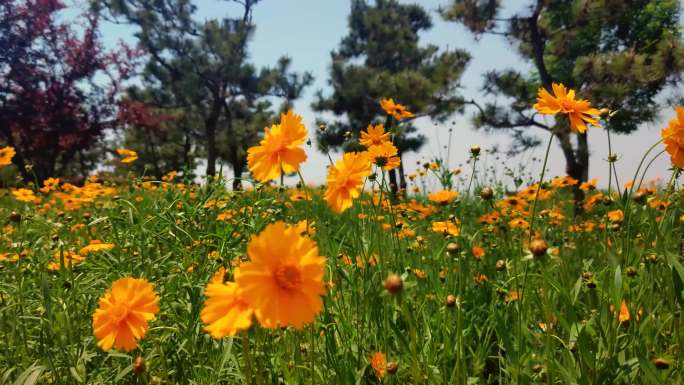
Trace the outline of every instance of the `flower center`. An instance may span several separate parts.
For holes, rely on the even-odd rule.
[[[292,290],[296,289],[300,287],[302,283],[302,278],[299,269],[294,266],[287,265],[278,267],[275,272],[275,279],[278,286],[284,289],[288,290]]]
[[[388,158],[385,156],[379,156],[375,158],[375,162],[377,166],[384,167],[388,162]]]
[[[130,310],[126,303],[117,303],[111,308],[110,313],[111,317],[114,322],[118,324],[125,320],[128,315],[130,312]]]

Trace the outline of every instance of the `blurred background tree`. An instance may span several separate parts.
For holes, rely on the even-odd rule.
[[[344,37],[336,51],[331,52],[332,63],[328,82],[333,92],[327,95],[320,90],[312,106],[317,112],[331,112],[340,119],[328,122],[321,119],[318,124],[327,127],[318,133],[318,145],[325,152],[328,148],[350,150],[358,148],[358,134],[370,123],[390,123],[378,102],[383,98],[392,98],[399,103],[406,105],[416,118],[426,116],[441,122],[464,107],[463,98],[457,93],[461,76],[470,58],[467,52],[458,49],[440,53],[435,45],[419,46],[419,34],[432,28],[431,18],[424,8],[418,5],[406,5],[394,0],[378,0],[372,5],[363,0],[352,0],[348,23],[349,33]],[[416,128],[410,119],[396,126],[386,128],[393,131],[400,156],[408,151],[418,151],[425,141],[424,135],[415,135]],[[396,193],[396,177],[393,169],[390,174],[391,185]],[[402,165],[399,169],[401,188],[406,186]]]
[[[55,176],[83,178],[96,167],[100,158],[105,132],[117,125],[117,106],[116,99],[121,82],[128,75],[135,56],[133,51],[124,46],[115,54],[104,50],[97,35],[99,16],[94,11],[80,16],[79,34],[58,14],[66,6],[59,0],[5,0],[0,3],[0,117],[0,144],[14,147],[16,151],[15,162],[25,181],[40,181]]]
[[[557,119],[554,125],[548,125],[539,119],[532,106],[535,102],[538,88],[542,86],[551,91],[552,82],[560,82],[577,91],[581,98],[589,99],[595,106],[608,108],[616,112],[605,125],[612,132],[627,134],[637,129],[641,123],[655,121],[659,110],[658,97],[662,91],[681,84],[681,75],[684,68],[684,49],[679,22],[681,9],[679,0],[534,0],[508,17],[501,16],[502,1],[497,0],[454,0],[440,12],[445,19],[461,23],[478,38],[485,34],[494,34],[506,39],[517,52],[534,67],[535,71],[530,73],[512,69],[488,72],[484,77],[482,90],[486,101],[468,101],[478,109],[474,119],[476,125],[490,131],[503,130],[511,133],[514,139],[513,153],[538,145],[539,141],[528,128],[535,127],[554,133],[558,139],[566,161],[566,173],[582,182],[588,180],[589,162],[589,150],[587,134],[572,134],[565,119]],[[581,190],[576,190],[576,198],[581,197]]]
[[[134,101],[140,95],[146,95],[141,101],[158,109],[167,109],[186,118],[177,120],[172,124],[173,139],[180,140],[178,149],[165,154],[171,157],[182,156],[186,163],[185,168],[194,168],[194,158],[189,155],[202,153],[206,156],[206,176],[214,176],[222,153],[239,178],[247,158],[238,150],[253,142],[263,128],[241,123],[253,119],[244,115],[259,112],[261,99],[281,98],[286,104],[298,98],[305,87],[311,83],[312,77],[309,73],[299,74],[291,72],[289,58],[281,58],[273,68],[257,68],[248,61],[248,46],[253,34],[252,11],[259,0],[234,1],[242,5],[243,13],[234,18],[211,19],[200,22],[192,18],[197,8],[188,0],[155,1],[151,0],[98,0],[92,4],[95,10],[107,10],[113,21],[122,20],[137,27],[136,37],[148,60],[142,75],[143,86],[129,90],[129,95]],[[130,144],[133,148],[142,149],[144,159],[158,158],[164,153],[145,155],[144,151],[150,151],[148,143]],[[236,135],[233,130],[238,126],[252,131]],[[217,148],[219,136],[223,138],[225,148]],[[178,158],[164,161],[168,164],[178,163]],[[240,138],[249,139],[249,143],[237,143]],[[129,143],[135,139],[128,135]]]

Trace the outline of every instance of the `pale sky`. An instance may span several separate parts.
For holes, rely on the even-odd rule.
[[[280,56],[291,56],[293,71],[311,71],[316,79],[301,99],[295,102],[295,111],[302,116],[313,137],[316,115],[310,107],[316,91],[330,92],[327,81],[331,50],[336,49],[341,39],[347,32],[347,21],[350,5],[348,0],[264,0],[254,8],[255,36],[249,47],[252,62],[259,66],[274,65]],[[422,36],[422,44],[434,44],[443,49],[464,48],[471,53],[472,59],[462,79],[463,93],[467,98],[481,99],[482,74],[490,70],[509,68],[525,69],[530,67],[521,61],[514,49],[501,36],[485,36],[477,42],[465,28],[456,23],[443,21],[436,12],[437,7],[448,4],[448,0],[401,1],[421,4],[432,14],[434,28]],[[414,169],[417,160],[428,160],[446,151],[442,147],[447,144],[448,128],[453,127],[450,164],[453,168],[467,159],[471,144],[479,144],[484,150],[496,146],[504,150],[508,147],[509,139],[505,134],[490,135],[474,130],[470,121],[473,111],[469,110],[465,115],[455,115],[446,125],[436,126],[427,119],[416,122],[420,130],[429,140],[420,152],[409,154],[404,161],[408,173]],[[620,182],[631,179],[643,154],[660,136],[660,130],[674,115],[673,108],[666,108],[658,122],[644,125],[632,135],[611,135],[613,149],[620,157],[616,165]],[[607,138],[604,129],[590,128],[589,136],[591,154],[590,165],[590,177],[596,177],[604,187],[607,182]],[[309,158],[301,168],[307,183],[324,183],[328,158],[313,148],[307,149]],[[196,0],[199,19],[220,17],[224,15],[234,16],[239,9],[229,3],[212,0]],[[532,152],[512,160],[490,158],[487,162],[503,172],[504,163],[510,167],[521,163],[537,172],[541,169],[541,164],[528,162],[532,157],[543,158],[543,145]],[[105,25],[102,29],[102,37],[107,45],[112,46],[120,39],[131,41],[132,30],[128,27]],[[565,162],[559,147],[554,143],[549,161],[550,175],[564,175]],[[663,154],[650,168],[647,178],[669,178],[669,158]],[[520,9],[529,1],[519,0],[507,0],[505,12]],[[539,135],[543,142],[547,141],[547,133],[535,128],[529,128]],[[333,160],[340,155],[333,153]]]

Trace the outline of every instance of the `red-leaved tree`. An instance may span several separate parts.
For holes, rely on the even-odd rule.
[[[0,4],[0,97],[0,143],[14,147],[16,151],[15,162],[25,178],[42,180],[50,176],[62,175],[79,154],[87,150],[103,137],[104,132],[117,124],[116,98],[121,80],[128,76],[136,53],[123,45],[116,54],[105,51],[98,39],[97,30],[99,18],[93,11],[80,17],[81,26],[78,31],[66,22],[59,20],[59,12],[65,8],[61,0],[2,0]]]

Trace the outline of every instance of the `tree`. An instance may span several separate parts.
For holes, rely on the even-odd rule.
[[[336,51],[331,52],[332,61],[329,83],[333,90],[332,95],[325,95],[320,91],[312,107],[319,112],[329,111],[337,116],[347,118],[326,124],[327,129],[318,135],[319,146],[324,150],[329,147],[350,149],[357,146],[358,133],[370,123],[389,122],[379,105],[380,98],[390,97],[405,105],[416,117],[427,116],[440,122],[463,107],[463,98],[456,93],[460,78],[470,58],[464,50],[454,50],[440,53],[437,47],[432,45],[419,46],[419,34],[432,28],[430,15],[420,5],[404,5],[394,0],[376,0],[373,7],[363,0],[353,0],[348,21],[349,31]],[[386,127],[393,131],[400,156],[407,151],[417,151],[426,140],[422,135],[410,136],[417,131],[411,119],[397,127]],[[400,169],[401,187],[405,187],[403,165]],[[389,180],[396,178],[392,170]],[[395,191],[397,187],[395,182],[392,186]]]
[[[131,164],[125,165],[124,169],[134,169],[137,175],[153,175],[158,179],[170,172],[179,170],[192,171],[196,168],[194,139],[190,131],[184,128],[192,125],[197,117],[186,114],[181,109],[173,110],[157,109],[150,104],[140,101],[150,97],[136,89],[130,89],[129,96],[135,99],[126,98],[122,100],[119,115],[119,120],[123,125],[123,137],[112,140],[116,147],[123,147],[136,151],[139,157],[137,161]],[[191,180],[194,175],[183,175]]]
[[[477,38],[486,33],[504,36],[524,59],[531,63],[537,71],[527,74],[511,69],[503,71],[491,71],[485,75],[483,89],[485,95],[505,98],[505,103],[500,104],[495,100],[482,104],[474,100],[469,102],[477,108],[475,124],[488,130],[506,130],[512,133],[514,140],[513,152],[520,151],[540,143],[527,129],[534,127],[553,133],[558,139],[566,161],[567,174],[581,181],[588,180],[589,162],[588,138],[586,134],[571,134],[567,121],[558,118],[552,127],[540,121],[532,108],[539,86],[551,90],[552,83],[559,82],[578,91],[582,98],[589,99],[593,105],[617,111],[606,123],[605,128],[618,133],[629,133],[637,129],[641,123],[655,120],[658,110],[657,95],[669,85],[674,86],[681,81],[681,73],[684,68],[684,48],[679,27],[680,5],[678,0],[587,1],[569,0],[535,0],[511,17],[503,18],[499,16],[501,2],[497,0],[454,0],[440,12],[445,19],[463,23]],[[577,188],[575,197],[581,199],[581,191]]]
[[[123,46],[118,55],[106,52],[102,49],[96,32],[99,20],[97,13],[88,13],[80,20],[84,22],[82,35],[78,36],[66,21],[59,22],[58,14],[65,7],[60,0],[7,0],[0,3],[0,70],[0,141],[16,149],[16,159],[19,165],[30,165],[31,172],[25,167],[18,167],[25,180],[33,180],[34,176],[40,181],[48,177],[69,174],[73,165],[85,174],[94,166],[89,151],[103,136],[104,131],[116,125],[116,105],[115,100],[120,82],[127,75],[134,52]]]
[[[140,28],[137,36],[142,48],[150,56],[142,77],[149,93],[158,108],[180,108],[187,114],[197,117],[202,123],[201,132],[196,131],[194,125],[184,127],[193,131],[192,135],[206,152],[207,164],[206,172],[208,176],[216,175],[216,165],[220,151],[217,147],[217,138],[221,129],[230,129],[235,112],[229,109],[242,101],[251,106],[258,98],[270,96],[298,98],[302,89],[312,81],[310,74],[299,75],[291,73],[289,69],[290,59],[281,59],[277,67],[258,69],[247,61],[248,55],[247,48],[255,27],[252,22],[252,10],[259,0],[232,1],[243,5],[243,11],[239,18],[214,19],[201,22],[192,19],[196,8],[187,0],[156,1],[152,0],[102,0],[96,7],[104,4],[115,17],[122,17],[128,22]],[[292,88],[298,91],[297,95],[290,95]],[[227,135],[233,140],[238,140],[235,136]],[[298,83],[289,84],[288,79]],[[241,164],[232,164],[239,169]],[[241,158],[233,158],[240,163]]]

